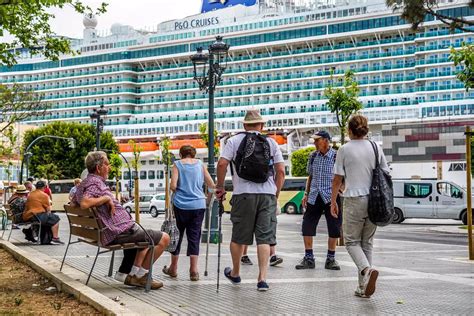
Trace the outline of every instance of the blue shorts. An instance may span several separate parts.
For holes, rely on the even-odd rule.
[[[60,219],[59,216],[53,213],[47,212],[43,212],[45,213],[36,214],[36,216],[39,220],[41,223],[41,225],[49,226],[53,226],[58,223]],[[34,220],[36,218],[34,217],[30,220]]]

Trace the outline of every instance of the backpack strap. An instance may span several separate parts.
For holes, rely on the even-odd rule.
[[[230,171],[232,178],[234,175],[235,164],[233,160],[231,160],[230,163]],[[240,134],[246,134],[247,136],[248,132],[244,131],[242,132],[240,132],[230,137],[233,137]],[[227,139],[224,143],[225,144],[227,143]],[[245,139],[245,136],[244,139],[242,141],[246,140]],[[239,145],[240,147],[240,144]]]
[[[310,156],[309,167],[309,169],[311,172],[312,168],[317,152],[317,150],[316,150],[312,152]]]

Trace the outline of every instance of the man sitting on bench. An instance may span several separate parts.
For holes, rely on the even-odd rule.
[[[102,244],[106,245],[143,242],[148,240],[146,233],[132,220],[128,212],[126,212],[105,183],[110,171],[109,161],[105,152],[99,151],[89,152],[85,159],[85,162],[88,174],[78,187],[71,202],[85,209],[92,207],[97,207],[97,215],[105,227],[102,233]],[[132,286],[145,287],[150,266],[150,258],[151,254],[148,248],[137,250],[135,258],[134,265],[130,273],[126,278],[124,284]],[[153,240],[155,245],[153,256],[155,261],[159,258],[168,245],[170,241],[168,234],[156,230],[146,229],[147,232]],[[151,289],[157,289],[163,286],[162,282],[152,280]]]

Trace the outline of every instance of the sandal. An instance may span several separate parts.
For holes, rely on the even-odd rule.
[[[165,265],[162,270],[163,273],[173,278],[176,278],[177,277],[177,273],[176,272],[174,273],[171,272],[169,267],[168,267]]]
[[[199,279],[199,273],[197,272],[190,272],[190,280],[193,281],[198,281]]]

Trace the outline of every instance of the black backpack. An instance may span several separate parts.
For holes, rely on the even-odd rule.
[[[273,176],[273,163],[270,149],[270,145],[267,139],[267,136],[255,133],[245,133],[245,136],[239,146],[233,165],[239,177],[246,180],[257,183],[265,183],[272,174]],[[233,168],[231,168],[231,173],[233,174]]]
[[[378,226],[384,226],[389,225],[392,221],[394,214],[393,187],[391,176],[380,167],[378,151],[378,147],[374,142],[370,141],[375,154],[375,167],[373,171],[371,187],[369,193],[368,210],[369,220],[374,224]]]

